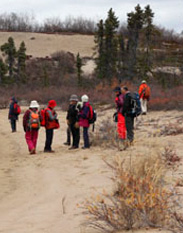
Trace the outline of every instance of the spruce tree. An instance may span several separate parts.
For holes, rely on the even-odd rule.
[[[80,55],[78,52],[76,59],[76,64],[77,74],[78,82],[78,86],[82,86],[82,64],[83,66],[82,62],[82,58],[81,60]]]
[[[117,30],[119,26],[119,22],[117,17],[116,17],[114,12],[111,7],[108,13],[108,16],[105,22],[105,70],[106,68],[105,74],[108,81],[111,82],[111,79],[116,75],[117,71],[117,59],[118,41],[116,33],[117,35]]]
[[[11,37],[9,37],[8,40],[8,42],[1,46],[1,51],[2,51],[4,56],[6,56],[6,62],[8,66],[9,77],[12,78],[14,74],[14,69],[16,54],[16,50],[13,38]]]
[[[94,42],[96,43],[95,52],[95,56],[97,53],[97,56],[95,60],[96,64],[96,74],[99,79],[103,79],[105,76],[105,57],[104,40],[104,25],[103,20],[100,20],[98,24],[97,25],[97,30],[95,34],[95,40]]]
[[[21,82],[25,83],[26,81],[26,76],[25,72],[26,68],[26,50],[25,43],[23,42],[21,42],[19,49],[17,52],[17,74],[20,81]]]
[[[139,42],[139,35],[141,30],[143,26],[144,18],[143,11],[140,6],[139,3],[135,8],[135,12],[132,12],[127,14],[128,18],[127,20],[128,24],[127,27],[129,36],[128,40],[128,44],[127,48],[128,52],[128,56],[127,60],[128,62],[127,67],[128,65],[128,72],[127,74],[128,78],[132,79],[136,74],[137,56],[137,50]]]
[[[146,71],[150,71],[151,70],[152,62],[152,57],[150,52],[152,47],[151,45],[152,41],[152,36],[154,32],[154,28],[153,21],[154,14],[151,9],[149,5],[148,4],[145,8],[144,15],[144,25],[145,41],[145,45],[146,49],[145,60]]]
[[[5,63],[3,61],[1,57],[0,59],[0,83],[1,85],[4,81],[5,75],[7,72],[7,67]]]

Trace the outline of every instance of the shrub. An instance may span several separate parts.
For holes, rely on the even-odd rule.
[[[112,164],[107,164],[113,169],[115,176],[112,178],[116,185],[116,190],[111,194],[103,194],[91,200],[87,200],[84,206],[84,214],[87,214],[88,218],[85,224],[88,226],[96,228],[105,232],[110,232],[122,230],[128,230],[134,228],[140,228],[149,226],[154,227],[165,227],[171,214],[170,213],[173,203],[173,199],[174,193],[166,188],[165,183],[164,176],[166,169],[163,163],[163,160],[157,156],[147,157],[139,160],[134,164],[129,166],[122,161],[117,160]]]

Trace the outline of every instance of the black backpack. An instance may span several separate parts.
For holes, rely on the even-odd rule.
[[[138,93],[132,93],[130,94],[131,98],[131,112],[132,116],[136,117],[140,115],[142,110],[141,109],[141,105],[140,98]]]

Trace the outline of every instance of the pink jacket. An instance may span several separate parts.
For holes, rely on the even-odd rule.
[[[87,127],[88,129],[89,125],[89,115],[90,113],[89,102],[86,103],[85,102],[80,112],[79,113],[79,125],[83,127]]]

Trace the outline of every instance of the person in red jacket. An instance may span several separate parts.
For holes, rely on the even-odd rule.
[[[57,114],[55,110],[53,109],[55,108],[57,104],[55,100],[50,100],[46,109],[45,110],[45,123],[46,135],[46,139],[45,143],[44,152],[49,153],[54,153],[54,152],[51,147],[52,145],[54,130],[55,128],[56,130],[59,126],[59,124],[57,118]]]
[[[117,114],[117,127],[118,137],[123,143],[126,138],[126,131],[125,118],[122,114],[123,107],[124,101],[124,96],[121,92],[121,87],[119,87],[117,86],[114,90],[114,91],[116,95],[115,101]]]
[[[139,87],[139,95],[141,104],[142,114],[142,115],[146,115],[147,113],[147,102],[149,101],[150,97],[150,88],[147,84],[145,80],[144,79],[141,83],[141,85]]]
[[[29,109],[26,111],[23,117],[23,126],[25,133],[25,137],[28,147],[30,154],[36,154],[36,148],[38,136],[38,132],[40,127],[40,115],[38,111],[39,107],[38,101],[34,100],[32,101],[31,101]]]

